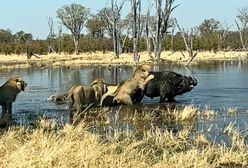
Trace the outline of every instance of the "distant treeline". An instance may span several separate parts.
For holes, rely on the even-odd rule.
[[[74,51],[74,46],[72,38],[72,35],[62,33],[59,35],[53,33],[48,36],[47,39],[42,40],[40,39],[33,39],[33,35],[31,33],[27,33],[23,31],[20,31],[14,34],[9,30],[0,29],[0,53],[5,55],[16,54],[25,54],[28,47],[32,49],[35,54],[41,54],[39,55],[47,54],[53,52],[57,53],[72,54]],[[219,22],[213,19],[205,19],[200,25],[194,28],[193,39],[193,49],[199,51],[218,51],[237,50],[241,50],[245,48],[241,45],[240,36],[240,31],[231,31],[227,29],[223,29]],[[111,34],[106,31],[104,32],[102,27],[98,25],[96,20],[91,20],[94,18],[89,18],[86,24],[88,34],[81,34],[79,45],[79,52],[91,52],[100,51],[104,52],[109,51],[113,51],[113,43],[112,39]],[[185,46],[181,32],[176,32],[175,29],[171,29],[164,41],[162,46],[163,50],[180,51],[185,51]],[[127,33],[122,33],[121,38],[122,45],[122,52],[133,52],[133,46],[132,37],[128,35],[128,31],[122,31]],[[142,35],[139,41],[139,51],[147,51],[147,44],[146,40],[145,35]],[[248,34],[248,29],[246,28],[242,30],[243,41],[246,45]],[[189,33],[185,32],[186,37]],[[151,51],[153,47],[151,42]]]
[[[0,30],[0,53],[5,55],[16,54],[25,54],[28,47],[32,48],[36,54],[47,54],[51,52],[70,54],[74,53],[74,46],[72,40],[71,35],[67,34],[63,34],[61,38],[55,38],[43,40],[37,39],[32,39],[32,34],[21,31],[13,35],[10,30]],[[203,51],[215,51],[238,50],[242,49],[239,36],[239,32],[229,31],[226,34],[226,38],[221,40],[219,36],[215,33],[205,36],[199,35],[194,37],[194,41],[193,46],[194,50]],[[85,35],[81,35],[79,46],[79,52],[89,52],[102,51],[104,52],[109,51],[113,51],[112,39],[109,37],[99,38],[89,34]],[[186,49],[182,38],[179,32],[174,35],[169,34],[162,46],[164,50],[182,51]],[[125,40],[125,44],[122,45],[122,52],[132,52],[132,39],[127,37]],[[139,45],[139,51],[146,51],[147,48],[145,38],[141,38]],[[21,32],[22,36],[18,36]]]

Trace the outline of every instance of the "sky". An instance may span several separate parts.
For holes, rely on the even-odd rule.
[[[86,7],[90,8],[91,13],[95,13],[104,7],[109,6],[111,0],[7,0],[0,0],[0,29],[10,29],[13,34],[21,30],[27,33],[32,33],[35,40],[36,39],[45,39],[49,33],[49,29],[47,19],[51,16],[54,20],[55,24],[54,28],[56,33],[59,21],[56,17],[56,11],[60,8],[64,6],[69,4],[74,3],[80,4]],[[208,19],[213,18],[218,21],[222,23],[227,23],[231,28],[235,30],[236,26],[234,21],[238,13],[238,9],[244,7],[248,7],[248,0],[175,0],[174,5],[180,4],[173,12],[171,16],[176,17],[181,27],[185,28],[186,30],[196,26],[200,25],[204,19]],[[131,1],[127,0],[123,9],[123,15],[127,14],[130,10],[130,2]],[[142,11],[144,14],[147,9],[147,0],[142,0]],[[63,31],[67,33],[66,28],[63,28]],[[122,0],[118,0],[118,2],[122,2]]]

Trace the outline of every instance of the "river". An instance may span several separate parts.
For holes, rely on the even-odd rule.
[[[227,125],[232,122],[236,124],[241,129],[246,129],[247,127],[246,123],[248,120],[248,70],[248,63],[244,61],[214,61],[216,62],[201,63],[185,68],[184,66],[175,64],[163,64],[150,66],[150,70],[157,71],[170,70],[188,76],[192,76],[198,80],[198,84],[192,91],[176,97],[176,104],[183,105],[193,104],[197,107],[202,109],[207,107],[217,112],[218,116],[213,121],[202,121],[197,126],[200,130],[210,125],[216,124],[215,129],[216,130]],[[126,79],[133,73],[133,68],[129,66],[83,66],[79,68],[68,67],[58,68],[30,69],[26,70],[16,70],[0,71],[0,84],[2,84],[11,76],[18,76],[25,80],[28,84],[26,90],[18,95],[16,101],[13,105],[13,119],[20,123],[32,122],[32,119],[38,116],[45,116],[49,118],[53,118],[63,122],[67,122],[67,113],[65,109],[66,105],[56,105],[45,100],[52,94],[61,94],[66,93],[73,84],[79,83],[88,84],[96,78],[103,78],[109,83],[118,83],[122,80]],[[145,97],[143,101],[144,106],[154,105],[158,105],[159,98],[152,99]],[[235,116],[227,117],[222,118],[228,108],[234,108],[238,110]]]

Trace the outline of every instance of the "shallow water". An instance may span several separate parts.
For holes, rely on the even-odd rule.
[[[176,97],[176,105],[184,105],[193,104],[200,108],[205,108],[206,106],[218,112],[218,116],[210,121],[198,121],[195,127],[203,130],[212,125],[214,131],[218,131],[223,128],[231,122],[235,122],[238,128],[243,130],[247,128],[246,122],[248,121],[247,111],[248,109],[248,63],[239,61],[235,62],[224,62],[212,62],[205,64],[192,65],[190,69],[179,65],[171,64],[164,64],[153,66],[150,69],[154,71],[171,70],[188,76],[190,75],[198,80],[198,84],[192,91]],[[103,78],[109,83],[117,84],[122,80],[127,79],[133,71],[133,68],[128,66],[122,66],[118,67],[112,66],[108,67],[104,66],[84,66],[80,68],[54,68],[34,70],[15,70],[0,72],[0,84],[2,84],[11,76],[19,76],[25,80],[28,84],[27,90],[19,94],[16,101],[13,105],[13,118],[19,123],[26,123],[31,122],[37,116],[43,115],[49,118],[53,118],[58,121],[65,122],[67,121],[67,113],[65,109],[66,105],[56,105],[45,100],[52,94],[61,94],[66,93],[73,84],[79,83],[88,84],[96,78]],[[143,101],[143,106],[155,106],[160,104],[158,102],[159,98],[152,99],[145,97]],[[238,112],[234,115],[230,116],[225,115],[228,107],[236,107]]]

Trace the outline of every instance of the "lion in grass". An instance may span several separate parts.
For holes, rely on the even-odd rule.
[[[77,113],[76,117],[82,110],[83,106],[99,105],[102,95],[108,91],[107,86],[104,80],[102,79],[95,79],[89,86],[85,85],[75,85],[70,88],[72,89],[70,89],[67,97],[69,114],[69,123],[73,124],[74,115],[71,109],[72,109],[73,106],[75,102],[76,105]]]
[[[135,70],[132,76],[128,79],[121,82],[114,92],[113,92],[108,95],[104,95],[102,100],[101,101],[101,105],[104,106],[111,106],[120,104],[123,105],[132,106],[135,101],[134,99],[139,89],[144,90],[149,81],[153,79],[154,77],[154,75],[150,75],[149,72],[147,68],[143,66],[138,66]]]
[[[2,118],[6,118],[9,120],[13,119],[12,118],[12,104],[16,99],[17,95],[22,91],[24,91],[27,85],[27,83],[18,77],[12,77],[6,81],[0,88],[0,104],[2,107]]]

